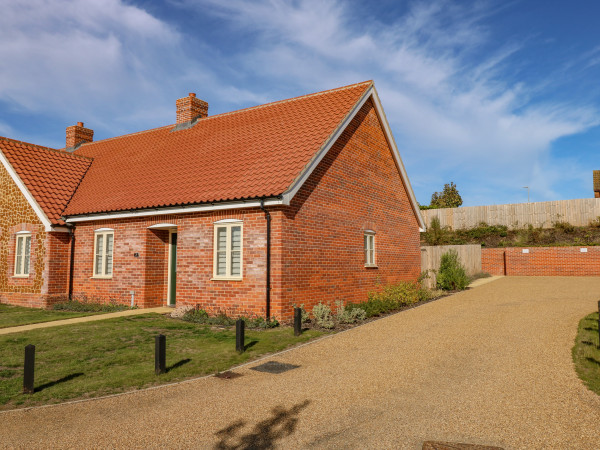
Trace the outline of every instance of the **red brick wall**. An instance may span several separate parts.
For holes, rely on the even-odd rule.
[[[600,276],[600,247],[529,247],[529,253],[523,253],[523,248],[482,249],[482,271],[495,275],[522,276]],[[580,248],[587,248],[587,252],[581,252]],[[504,268],[504,259],[506,259],[506,272]]]
[[[416,280],[420,272],[420,249],[418,224],[380,123],[372,103],[368,100],[295,197],[290,208],[284,211],[283,230],[282,295],[282,316],[290,317],[293,303],[305,305],[308,309],[320,302],[331,304],[338,300],[359,302],[367,299],[367,293],[382,284],[404,280]],[[364,230],[375,230],[376,268],[365,268],[363,245]]]
[[[48,232],[46,240],[46,250],[47,248],[46,261],[45,279],[47,286],[46,293],[50,296],[68,295],[68,284],[70,257],[70,237],[69,233],[59,232]]]
[[[135,304],[142,307],[160,306],[166,304],[167,296],[168,245],[168,231],[147,229],[151,224],[168,223],[177,225],[178,241],[177,270],[177,305],[195,304],[212,311],[223,310],[232,315],[241,314],[264,314],[265,301],[266,223],[263,213],[258,209],[250,209],[171,216],[163,216],[115,221],[101,221],[79,224],[76,229],[74,291],[75,296],[84,295],[99,301],[115,301],[128,304],[131,298],[130,291],[135,291]],[[214,222],[224,219],[239,219],[243,221],[243,281],[212,280],[213,270],[213,244]],[[109,279],[92,278],[93,265],[94,231],[100,228],[114,228],[113,278]],[[135,258],[134,253],[139,253],[139,257]]]

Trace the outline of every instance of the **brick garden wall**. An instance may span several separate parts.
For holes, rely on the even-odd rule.
[[[528,253],[523,253],[524,248],[506,248],[488,249],[482,248],[482,271],[495,275],[522,276],[600,276],[600,247],[531,247]],[[581,252],[582,248],[586,248],[588,252]]]
[[[285,318],[291,315],[293,302],[309,308],[320,302],[332,304],[337,300],[358,302],[366,300],[368,292],[383,284],[406,280],[416,280],[420,272],[420,249],[418,224],[380,123],[372,103],[368,100],[292,201],[290,208],[283,210],[283,249],[281,299]],[[375,243],[377,268],[365,268],[363,239],[365,229],[376,231]]]

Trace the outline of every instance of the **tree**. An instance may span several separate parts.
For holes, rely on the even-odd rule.
[[[445,184],[442,192],[434,192],[432,195],[430,205],[431,208],[452,208],[459,207],[463,202],[461,197],[456,186],[452,181],[450,184]]]

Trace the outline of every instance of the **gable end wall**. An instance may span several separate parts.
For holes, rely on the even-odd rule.
[[[300,190],[285,213],[282,242],[283,256],[281,295],[282,305],[289,312],[293,304],[303,304],[308,310],[320,302],[333,305],[336,300],[358,302],[365,301],[369,292],[385,284],[401,281],[415,281],[420,273],[419,227],[403,183],[372,101],[368,100]],[[363,238],[365,230],[374,230],[376,234],[376,268],[366,268],[364,264]]]
[[[46,265],[46,240],[47,234],[43,225],[32,208],[27,201],[4,167],[0,164],[0,303],[40,307],[45,306],[45,296],[47,289],[45,282],[44,272]],[[30,276],[26,278],[13,278],[14,270],[16,235],[18,231],[29,231],[32,235],[30,263]]]

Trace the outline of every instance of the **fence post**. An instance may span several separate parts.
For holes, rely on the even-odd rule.
[[[25,347],[24,369],[23,388],[23,392],[26,394],[34,394],[34,376],[35,354],[35,345],[30,344]]]
[[[236,351],[242,354],[245,350],[245,323],[243,319],[238,319],[236,322]]]
[[[302,309],[298,307],[294,308],[294,335],[296,336],[300,336],[302,332]]]
[[[166,372],[166,337],[160,333],[159,335],[155,337],[155,374],[159,375]]]

